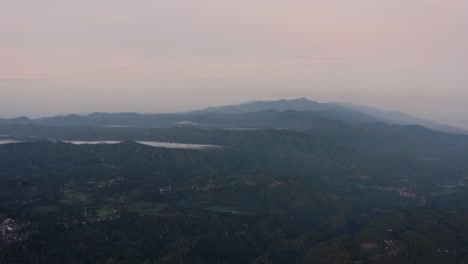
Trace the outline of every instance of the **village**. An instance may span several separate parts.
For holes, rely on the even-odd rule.
[[[5,244],[9,244],[21,241],[28,239],[31,235],[32,234],[31,232],[26,230],[29,225],[30,224],[26,223],[20,222],[11,218],[5,218],[0,224],[0,228],[1,232],[0,237],[0,242],[5,245]]]

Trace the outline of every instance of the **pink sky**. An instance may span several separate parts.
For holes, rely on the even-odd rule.
[[[150,1],[146,0],[79,0],[48,0],[34,1],[16,0],[3,2],[0,12],[0,116],[9,117],[22,115],[37,116],[72,113],[131,111],[142,112],[163,112],[194,109],[212,105],[231,104],[252,99],[274,99],[304,97],[319,101],[347,101],[400,111],[425,117],[466,117],[468,96],[468,0],[354,0],[349,1],[283,0],[239,0],[235,1],[193,0]]]

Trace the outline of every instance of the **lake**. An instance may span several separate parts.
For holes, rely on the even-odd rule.
[[[137,143],[154,147],[158,147],[176,149],[203,149],[216,148],[220,148],[221,146],[214,145],[194,144],[181,143],[169,142],[145,141],[137,141]],[[117,144],[123,142],[121,141],[64,141],[62,142],[69,143],[78,145],[87,144]],[[8,140],[0,140],[0,145],[5,144],[18,143],[22,141]]]

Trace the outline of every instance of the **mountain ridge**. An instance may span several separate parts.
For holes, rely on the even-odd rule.
[[[340,102],[321,103],[304,98],[298,98],[290,100],[284,99],[272,101],[250,101],[234,105],[211,107],[188,112],[165,114],[142,114],[134,112],[106,113],[96,112],[86,115],[69,114],[65,116],[61,115],[34,119],[23,117],[8,119],[0,119],[0,123],[5,124],[27,123],[52,126],[60,126],[64,125],[71,126],[81,125],[88,126],[123,126],[156,127],[187,126],[194,126],[210,128],[272,128],[309,129],[316,121],[325,119],[347,123],[376,123],[380,122],[398,125],[420,125],[438,131],[457,134],[468,134],[466,130],[453,126],[439,123],[429,120],[411,116],[401,112],[384,110],[372,107]]]

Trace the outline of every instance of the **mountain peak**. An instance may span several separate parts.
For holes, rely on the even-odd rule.
[[[285,110],[308,111],[316,111],[325,110],[337,107],[333,105],[328,103],[319,103],[308,99],[303,97],[304,98],[288,99],[282,99],[274,101],[250,101],[235,105],[224,106],[218,107],[211,107],[196,111],[192,112],[197,114],[206,113],[215,113],[234,114],[254,112],[268,110],[287,111]]]
[[[312,101],[304,97],[300,98],[298,98],[290,100],[290,101],[294,101],[307,102],[314,102],[316,101]]]

